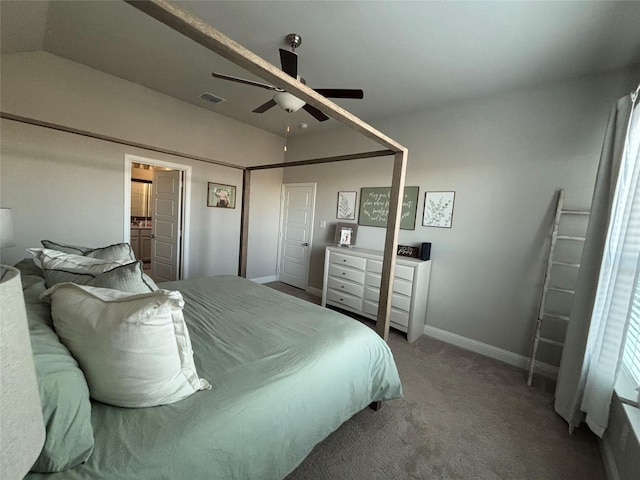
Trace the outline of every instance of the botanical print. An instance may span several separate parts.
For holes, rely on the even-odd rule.
[[[451,228],[454,204],[454,200],[455,192],[426,192],[425,199],[423,222],[423,226]]]
[[[338,192],[337,217],[339,219],[355,219],[356,191],[352,192]]]

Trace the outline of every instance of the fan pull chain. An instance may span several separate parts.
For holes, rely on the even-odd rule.
[[[287,118],[287,126],[285,131],[284,140],[284,146],[283,150],[286,154],[287,150],[287,143],[288,135],[290,131],[290,123],[291,115],[292,114],[288,113]]]

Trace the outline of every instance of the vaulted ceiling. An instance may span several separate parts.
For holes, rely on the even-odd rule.
[[[640,2],[598,1],[503,1],[179,1],[175,4],[197,16],[271,63],[280,65],[278,48],[288,48],[284,40],[288,33],[302,34],[302,45],[297,49],[299,73],[312,88],[360,88],[364,90],[364,100],[334,100],[373,126],[378,119],[496,93],[626,67],[637,68],[640,82]],[[261,115],[251,111],[270,99],[274,92],[211,77],[213,71],[255,80],[261,80],[120,1],[0,1],[1,43],[3,54],[41,49],[145,86],[162,93],[282,135],[288,114],[276,107]],[[337,125],[333,119],[321,124],[303,111],[291,115],[292,126],[307,122],[309,132]],[[217,105],[199,98],[205,91],[226,99]]]

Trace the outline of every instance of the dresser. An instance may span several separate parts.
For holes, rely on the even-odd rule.
[[[379,251],[344,247],[326,247],[322,299],[322,306],[329,305],[376,320],[381,281],[383,253]],[[390,326],[407,333],[408,342],[413,342],[423,334],[425,324],[431,265],[431,260],[426,261],[405,257],[397,257],[394,274],[392,304],[390,319]]]

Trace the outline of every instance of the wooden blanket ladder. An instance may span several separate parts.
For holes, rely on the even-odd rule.
[[[575,293],[574,284],[557,286],[552,283],[552,272],[554,267],[573,269],[579,269],[581,264],[574,261],[563,261],[555,258],[558,242],[580,242],[582,246],[585,240],[584,236],[558,234],[563,216],[587,216],[591,213],[586,210],[567,210],[563,209],[564,201],[564,189],[558,191],[557,203],[544,281],[536,325],[533,347],[529,365],[527,385],[531,385],[534,372],[536,366],[539,344],[544,343],[562,350],[564,342],[543,335],[543,325],[545,321],[551,321],[563,324],[564,334],[570,318],[569,313],[561,313],[549,305],[548,293],[552,292],[570,296],[572,300]]]

